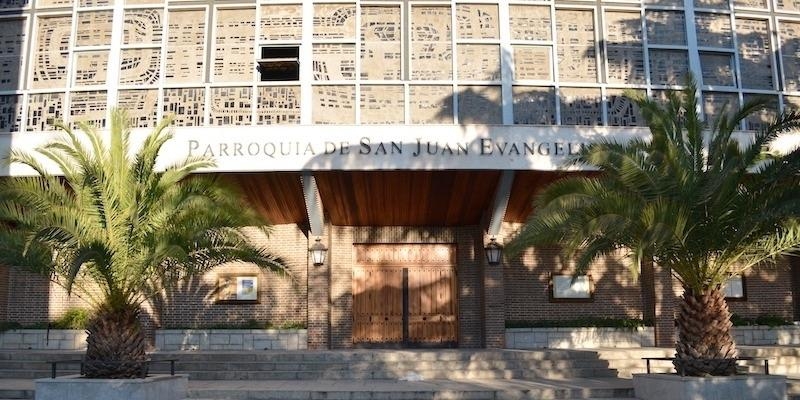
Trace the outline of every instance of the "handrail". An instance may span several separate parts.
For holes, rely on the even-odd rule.
[[[769,375],[769,358],[758,357],[754,357],[742,356],[744,357],[726,358],[705,358],[701,360],[718,361],[730,360],[732,359],[736,361],[757,361],[764,360],[764,371],[765,375]],[[680,364],[688,362],[693,360],[683,359],[677,359],[674,357],[642,357],[642,359],[646,361],[646,373],[651,373],[650,364],[650,360],[659,361],[676,361]],[[685,371],[681,368],[681,376],[685,376]]]

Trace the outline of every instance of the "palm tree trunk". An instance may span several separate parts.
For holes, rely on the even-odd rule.
[[[684,293],[679,305],[679,312],[677,318],[678,340],[676,344],[676,359],[674,363],[679,374],[694,376],[710,376],[732,375],[736,373],[736,364],[737,350],[731,332],[730,313],[722,291],[717,286],[698,293],[689,288],[684,288]]]
[[[90,378],[144,378],[147,373],[146,339],[139,318],[139,312],[138,307],[127,305],[119,309],[105,305],[100,307],[98,311],[88,325],[87,348],[84,367],[85,375]]]

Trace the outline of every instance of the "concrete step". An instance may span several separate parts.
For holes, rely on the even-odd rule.
[[[409,362],[456,361],[469,362],[492,361],[516,361],[597,359],[597,355],[590,352],[576,352],[564,350],[519,351],[513,350],[496,350],[492,351],[482,350],[450,350],[446,349],[439,351],[407,351],[403,350],[395,351],[335,351],[325,352],[291,351],[221,352],[198,352],[194,353],[180,352],[160,352],[151,354],[153,359],[162,359],[177,358],[185,362],[195,361],[199,362],[214,361],[239,362],[345,362],[349,363],[364,362],[382,362],[386,363]]]
[[[639,348],[637,349],[599,349],[595,351],[600,360],[608,361],[608,368],[617,371],[620,378],[629,378],[635,373],[646,373],[644,357],[670,357],[674,355],[674,350],[667,348]],[[748,357],[769,358],[770,374],[795,375],[800,375],[800,347],[775,346],[771,347],[760,347],[740,346],[739,351],[740,355]],[[651,372],[664,373],[673,373],[673,369],[670,361],[651,361]],[[764,373],[763,361],[743,361],[739,364],[747,367],[748,372],[755,373]],[[592,350],[574,350],[578,351],[594,351]]]
[[[423,362],[373,363],[365,362],[343,363],[314,363],[310,362],[292,363],[249,362],[244,363],[204,362],[205,363],[177,361],[175,367],[185,371],[215,369],[229,371],[279,371],[300,372],[333,371],[402,373],[413,371],[455,371],[514,370],[528,370],[551,369],[561,370],[578,369],[608,369],[608,363],[601,360],[587,360],[559,360],[528,362],[509,361],[495,362]],[[153,366],[153,370],[166,370],[167,364],[162,363]]]
[[[634,399],[633,395],[626,397],[602,397],[604,393],[598,393],[592,397],[574,397],[569,389],[548,390],[525,392],[465,391],[404,391],[371,393],[357,392],[313,392],[299,391],[277,392],[231,392],[205,393],[204,396],[221,396],[219,397],[205,397],[201,399],[226,400],[348,400],[363,399],[386,400],[543,400],[558,399],[575,400],[600,399],[609,400]],[[190,393],[188,400],[200,400],[199,393]],[[579,392],[577,396],[583,396]]]
[[[478,370],[463,371],[455,370],[450,371],[438,370],[380,371],[303,371],[299,372],[287,371],[186,371],[178,368],[179,373],[187,373],[193,380],[317,380],[321,379],[336,380],[372,380],[399,379],[409,376],[419,376],[425,379],[529,379],[542,378],[546,379],[608,377],[616,377],[616,372],[603,369],[574,368],[569,370]]]
[[[793,356],[800,357],[800,346],[772,346],[766,347],[744,346],[738,346],[739,354],[744,355],[757,357],[772,356]]]
[[[210,380],[306,380],[329,379],[397,379],[414,372],[426,379],[510,379],[598,377],[615,377],[617,372],[609,368],[609,362],[598,358],[597,353],[559,350],[526,351],[504,350],[398,350],[353,350],[355,351],[215,352],[190,353],[182,352],[163,352],[150,354],[154,361],[174,359],[177,372],[189,374],[191,379]],[[79,359],[82,353],[74,352],[53,353],[20,351],[14,352],[0,352],[0,378],[31,379],[51,376],[50,364],[44,361]],[[157,362],[151,365],[151,373],[163,373],[168,371],[169,363]],[[78,365],[58,366],[58,376],[78,372]]]
[[[449,399],[457,400],[540,399],[610,399],[633,398],[632,388],[626,387],[613,388],[603,387],[569,387],[569,385],[552,385],[514,382],[510,384],[504,384],[499,382],[481,381],[466,383],[441,381],[431,382],[426,381],[401,383],[380,381],[370,388],[358,388],[351,385],[334,386],[328,389],[306,390],[288,387],[265,390],[258,388],[192,388],[190,383],[189,399],[261,400],[370,399],[404,400]]]
[[[0,390],[0,400],[13,399],[34,399],[34,391],[31,389],[25,389],[21,388],[17,389],[13,388],[4,388]]]
[[[620,400],[633,398],[630,381],[615,378],[593,379],[577,379],[569,380],[439,380],[405,381],[390,380],[380,381],[312,381],[299,388],[296,381],[249,382],[223,381],[189,381],[189,400],[261,400],[276,399],[287,400],[306,399],[310,400],[361,399],[383,399],[387,400],[406,399],[499,400],[542,399],[585,400]],[[0,400],[33,399],[32,381],[12,380],[0,380]]]
[[[793,395],[800,396],[800,375],[791,376],[787,377],[787,393]]]
[[[365,400],[366,399],[394,399],[393,393],[385,394],[370,394],[369,397],[365,397],[364,393],[358,393],[355,397],[351,397],[351,399]],[[601,397],[579,398],[568,398],[562,400],[630,400],[635,399],[632,395],[631,397]],[[231,400],[231,397],[207,398],[190,397],[186,400]],[[494,394],[496,395],[490,399],[502,399],[515,400],[518,398],[514,397]],[[328,399],[321,394],[307,398],[315,400]],[[473,399],[472,395],[460,398],[466,400]],[[0,400],[21,400],[19,399],[4,399],[0,398]],[[437,400],[442,397],[435,397]],[[326,391],[325,395],[328,395]],[[790,398],[789,400],[795,400]]]
[[[478,370],[501,369],[568,369],[581,367],[586,368],[608,368],[608,362],[602,360],[582,359],[565,360],[507,361],[432,361],[383,363],[358,361],[349,363],[345,362],[268,362],[250,361],[246,362],[234,361],[229,362],[221,361],[186,361],[180,358],[176,363],[176,367],[184,371],[218,369],[229,371],[328,371],[335,370],[368,371],[382,370],[395,371],[428,370]],[[13,361],[10,365],[0,362],[0,369],[17,369],[26,367],[24,362]],[[155,370],[168,368],[168,364],[162,363],[151,366]]]
[[[67,360],[80,359],[85,352],[81,351],[49,351],[27,350],[0,350],[0,361],[16,361],[20,360],[29,361],[37,361],[42,362],[54,360]]]

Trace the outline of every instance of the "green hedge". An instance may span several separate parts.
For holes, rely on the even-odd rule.
[[[732,313],[731,320],[734,326],[755,326],[757,325],[773,327],[793,325],[793,322],[783,317],[769,314],[761,315],[754,318],[743,317]]]
[[[605,327],[627,329],[634,329],[646,326],[653,326],[652,321],[639,319],[601,318],[580,318],[582,319],[560,320],[532,320],[528,321],[510,320],[505,323],[505,328],[553,328],[566,327],[570,328],[587,327]],[[734,326],[756,326],[756,325],[773,327],[793,325],[793,322],[783,317],[774,315],[761,315],[754,318],[748,318],[733,314],[731,320]]]
[[[17,329],[66,329],[85,330],[91,316],[90,311],[82,308],[70,308],[59,318],[49,322],[42,322],[27,324],[23,324],[13,321],[0,322],[0,332]]]
[[[86,329],[91,316],[88,310],[80,308],[71,308],[61,317],[50,324],[51,329]]]
[[[252,319],[244,322],[234,323],[220,323],[208,324],[186,325],[181,325],[165,326],[164,329],[176,329],[180,330],[193,329],[217,329],[221,330],[228,329],[281,329],[285,330],[294,329],[305,329],[306,325],[305,322],[298,322],[294,321],[286,322],[277,325],[270,322],[265,322]]]

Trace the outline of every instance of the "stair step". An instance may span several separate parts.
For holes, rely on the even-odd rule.
[[[608,365],[610,361],[599,359],[597,352],[564,350],[520,351],[516,350],[446,350],[423,350],[364,350],[317,352],[313,351],[221,352],[161,352],[152,354],[153,363],[150,368],[151,373],[167,373],[170,365],[160,361],[175,359],[176,370],[196,380],[242,380],[397,379],[414,372],[426,379],[553,379],[591,377],[616,377],[619,373]],[[80,352],[63,352],[52,354],[38,352],[12,351],[0,353],[0,378],[32,379],[51,376],[50,366],[46,361],[79,359]],[[63,365],[58,368],[58,376],[72,374],[78,371],[77,365]]]
[[[0,400],[11,399],[34,399],[34,391],[26,389],[0,389]]]
[[[371,399],[404,400],[444,400],[448,399],[459,400],[493,400],[506,399],[513,400],[570,399],[633,399],[633,389],[594,389],[546,388],[533,388],[522,390],[429,390],[413,388],[406,390],[342,391],[333,391],[273,390],[267,391],[259,390],[189,389],[188,398],[193,400],[206,399],[249,400],[310,400],[323,399],[330,400]]]

